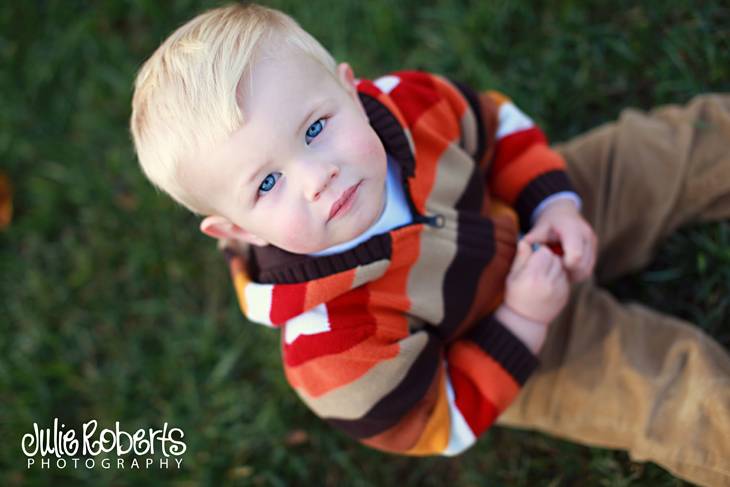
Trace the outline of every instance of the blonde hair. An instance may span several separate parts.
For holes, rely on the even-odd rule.
[[[215,213],[203,200],[184,188],[181,177],[182,163],[190,160],[193,155],[225,139],[243,123],[238,86],[244,74],[253,65],[256,52],[262,42],[273,37],[301,50],[320,63],[332,73],[336,72],[336,61],[317,40],[305,31],[289,16],[281,12],[254,4],[234,4],[204,12],[180,27],[165,40],[139,70],[135,81],[130,127],[138,159],[144,173],[153,184],[193,212],[207,215]]]

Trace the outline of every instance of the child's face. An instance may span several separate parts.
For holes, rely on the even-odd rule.
[[[255,63],[251,78],[244,77],[240,83],[240,98],[245,122],[228,140],[203,155],[202,163],[191,169],[189,185],[193,191],[206,196],[219,214],[207,217],[201,224],[201,230],[212,237],[242,240],[258,245],[271,244],[294,253],[312,253],[352,239],[372,225],[382,212],[385,201],[386,154],[382,143],[370,125],[355,89],[352,71],[346,63],[338,65],[338,80],[313,59],[292,48],[285,48]],[[345,206],[330,219],[335,203],[353,186],[357,190]]]

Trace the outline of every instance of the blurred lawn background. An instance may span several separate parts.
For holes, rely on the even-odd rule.
[[[1,485],[235,485],[412,486],[547,485],[664,486],[684,484],[655,465],[632,463],[624,453],[580,446],[534,433],[495,428],[470,451],[456,458],[416,459],[384,455],[361,446],[335,431],[308,412],[285,383],[279,360],[277,333],[245,322],[237,306],[224,261],[212,241],[197,232],[198,221],[149,186],[138,169],[127,130],[133,77],[141,64],[173,29],[203,9],[222,4],[214,1],[48,1],[3,1],[0,10],[0,165],[15,185],[15,216],[0,238],[0,476]],[[427,69],[457,77],[478,87],[503,90],[540,123],[553,141],[561,141],[617,116],[623,106],[647,108],[664,102],[686,102],[697,93],[730,89],[730,8],[722,1],[425,1],[271,1],[264,3],[288,11],[340,59],[349,61],[358,76],[372,78],[396,68]],[[685,228],[665,242],[650,267],[613,283],[611,289],[623,298],[636,299],[695,322],[729,347],[730,337],[730,224],[724,222]],[[77,430],[91,418],[110,428],[117,420],[126,431],[169,424],[183,429],[187,446],[182,469],[121,470],[97,468],[27,469],[19,441],[34,425],[49,426],[55,417]]]

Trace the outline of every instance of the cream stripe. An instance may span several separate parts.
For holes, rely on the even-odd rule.
[[[407,294],[411,301],[411,310],[418,310],[418,316],[431,325],[441,322],[444,316],[444,306],[443,283],[447,269],[457,252],[457,244],[453,238],[442,238],[429,234],[436,231],[449,232],[449,236],[455,233],[453,219],[449,222],[448,215],[445,228],[431,228],[425,224],[421,239],[431,239],[427,245],[422,243],[417,261],[412,266],[408,276],[407,287]]]
[[[401,347],[400,353],[392,359],[381,361],[361,377],[349,384],[343,386],[319,397],[312,398],[299,388],[297,392],[306,404],[319,416],[343,419],[360,419],[379,401],[401,382],[428,342],[426,333],[418,333],[407,337],[399,342]]]
[[[389,94],[400,82],[400,78],[396,76],[390,75],[386,75],[375,80],[374,83],[383,93]]]
[[[477,133],[478,128],[477,126],[476,117],[470,105],[468,104],[460,122],[461,130],[461,146],[470,156],[474,157],[476,154],[478,140]]]
[[[505,102],[499,107],[498,121],[499,127],[496,134],[496,140],[499,140],[511,134],[534,127],[534,124],[532,120],[512,103],[510,102]]]
[[[245,297],[248,307],[248,319],[257,323],[273,327],[274,326],[270,319],[270,313],[272,301],[272,295],[273,285],[268,284],[264,285],[254,283],[250,283],[245,286],[244,291]]]
[[[286,322],[284,330],[285,338],[285,342],[290,346],[300,335],[312,335],[329,331],[331,329],[329,321],[328,312],[325,304],[322,303],[293,318]]]
[[[382,259],[369,264],[356,267],[356,273],[352,285],[352,289],[356,288],[366,283],[376,280],[385,274],[390,264],[390,260],[386,259]]]
[[[462,149],[455,144],[450,144],[441,155],[436,164],[436,178],[432,189],[426,202],[427,210],[432,202],[434,207],[433,211],[440,211],[436,208],[436,204],[442,207],[444,206],[455,213],[454,208],[457,202],[462,196],[468,184],[470,176],[475,168],[475,164],[472,158],[465,154]]]

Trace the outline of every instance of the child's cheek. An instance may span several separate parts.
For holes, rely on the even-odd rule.
[[[355,159],[353,162],[365,161],[377,156],[384,151],[379,139],[369,125],[353,124],[345,130],[343,135],[337,139],[342,144],[340,149],[346,151],[349,155]]]
[[[349,148],[353,155],[360,156],[364,156],[370,153],[371,147],[367,138],[361,133],[355,132],[350,140]]]
[[[308,219],[301,217],[297,217],[296,211],[289,211],[285,220],[281,222],[282,226],[283,237],[290,248],[295,249],[301,249],[305,250],[312,244],[311,231],[308,224]]]
[[[363,147],[363,155],[369,159],[376,158],[385,160],[385,151],[381,141],[374,132],[363,138],[362,149]]]

